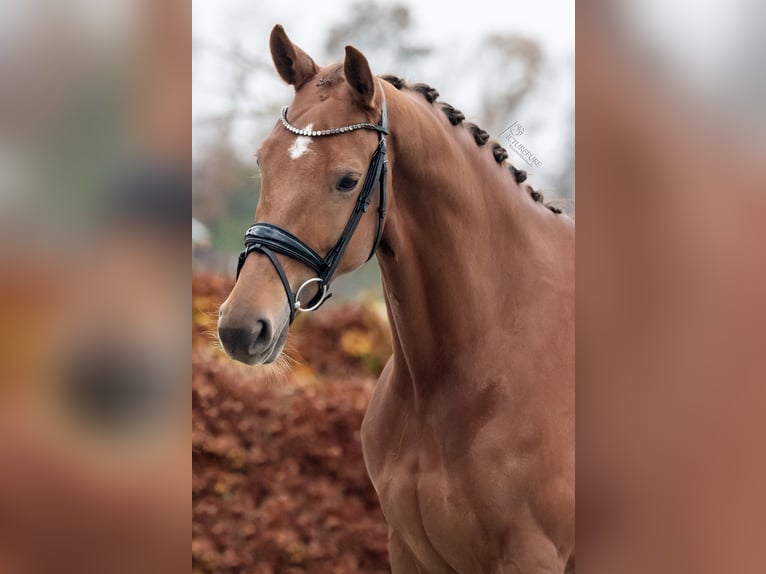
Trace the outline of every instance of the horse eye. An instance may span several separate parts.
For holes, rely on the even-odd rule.
[[[352,190],[357,186],[358,178],[354,176],[347,176],[342,177],[336,184],[336,189],[343,191],[350,191]]]

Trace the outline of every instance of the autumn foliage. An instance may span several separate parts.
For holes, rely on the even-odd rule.
[[[193,280],[193,515],[192,552],[194,573],[327,573],[340,574],[389,572],[386,546],[387,528],[364,466],[359,434],[362,418],[377,376],[391,352],[388,325],[378,303],[348,303],[329,307],[312,315],[300,316],[289,339],[287,353],[293,364],[290,368],[248,367],[226,359],[214,338],[217,307],[227,295],[232,283],[216,275],[199,275]]]

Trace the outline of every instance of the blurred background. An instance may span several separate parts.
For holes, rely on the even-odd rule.
[[[577,558],[579,570],[591,573],[756,573],[764,570],[760,544],[766,507],[766,459],[764,453],[766,390],[763,356],[766,340],[766,266],[764,262],[766,195],[766,21],[763,2],[749,0],[693,2],[639,1],[577,2],[577,142],[578,227],[577,266]]]
[[[7,574],[46,573],[153,573],[188,572],[189,486],[189,305],[188,224],[190,213],[191,72],[190,67],[191,10],[186,2],[9,0],[0,3],[0,351],[0,572]]]

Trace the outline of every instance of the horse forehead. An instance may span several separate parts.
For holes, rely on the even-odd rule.
[[[359,116],[354,102],[351,98],[343,77],[331,74],[325,75],[320,71],[316,79],[300,89],[288,106],[288,120],[299,128],[305,127],[301,123],[312,122],[319,129],[327,129],[347,125],[349,117]]]
[[[290,169],[308,167],[316,169],[325,162],[329,156],[346,161],[353,158],[363,141],[358,132],[351,132],[340,138],[321,136],[312,136],[293,134],[278,121],[275,130],[261,146],[261,155],[267,152],[269,157],[285,163]],[[316,87],[309,90],[308,86],[301,89],[312,93],[298,93],[288,108],[288,120],[295,128],[308,131],[329,129],[335,127],[342,127],[353,122],[348,118],[354,116],[353,103],[345,101],[345,97],[336,86],[324,89]],[[316,96],[324,91],[328,94],[333,94],[328,102]]]
[[[310,151],[310,145],[314,139],[310,136],[296,135],[293,142],[288,149],[289,157],[293,160],[299,159],[305,154]],[[313,128],[313,123],[309,123],[300,129],[307,131],[311,131]]]

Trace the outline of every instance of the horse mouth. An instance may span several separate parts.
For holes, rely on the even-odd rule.
[[[280,356],[284,348],[288,333],[288,325],[284,325],[280,330],[279,334],[275,336],[269,349],[267,349],[263,356],[264,358],[259,362],[262,364],[271,364]]]

